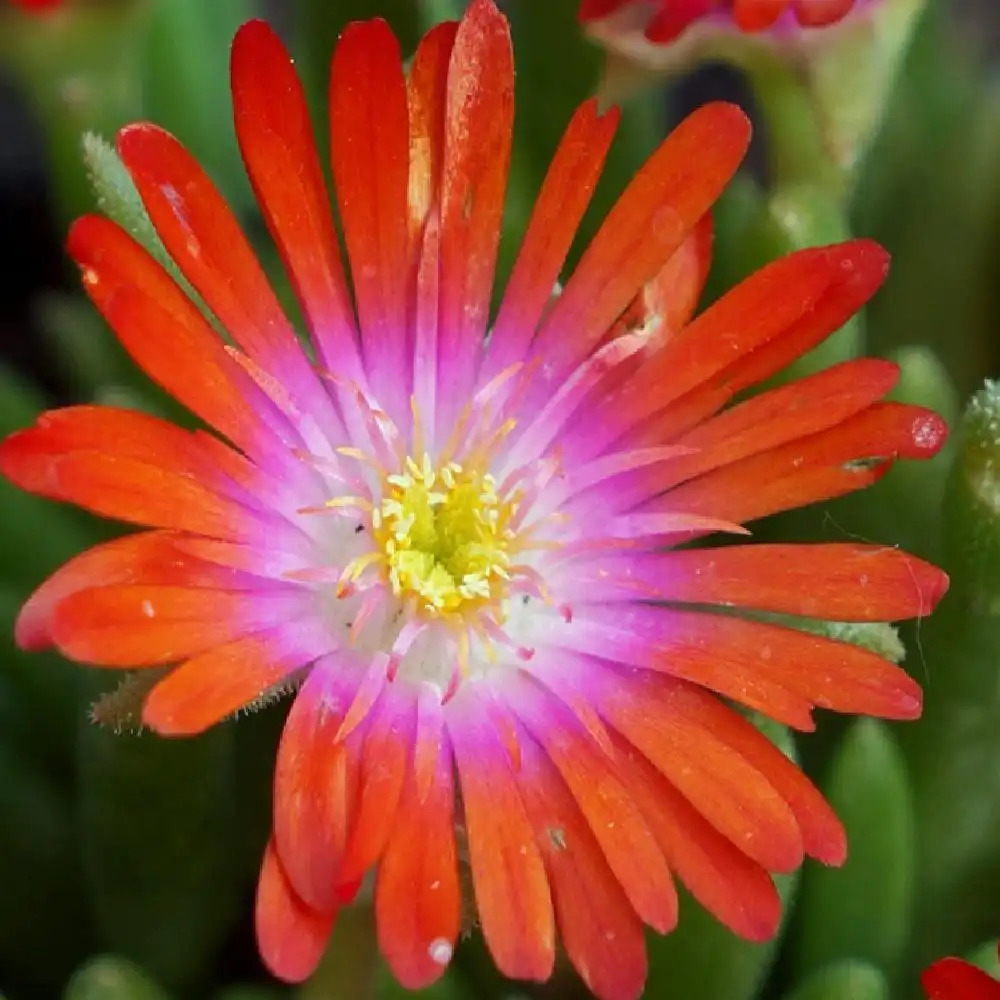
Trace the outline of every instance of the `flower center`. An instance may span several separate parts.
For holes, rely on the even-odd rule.
[[[385,477],[382,502],[372,513],[373,532],[391,588],[397,596],[414,599],[419,609],[431,616],[460,616],[500,601],[505,584],[510,578],[510,543],[515,535],[510,525],[516,508],[516,498],[499,496],[493,476],[451,461],[435,469],[426,454],[420,464],[408,457],[404,472]]]

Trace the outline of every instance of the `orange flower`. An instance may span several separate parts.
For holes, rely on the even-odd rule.
[[[737,168],[750,138],[746,117],[732,105],[708,105],[683,122],[636,174],[556,297],[552,297],[619,119],[588,100],[572,118],[545,180],[497,314],[489,316],[512,133],[514,70],[507,23],[491,0],[473,0],[461,22],[432,30],[405,71],[396,39],[382,20],[349,25],[333,54],[330,118],[333,179],[352,281],[348,284],[302,88],[279,38],[261,21],[240,29],[231,52],[236,133],[265,220],[286,266],[312,343],[306,352],[225,201],[176,138],[147,123],[123,129],[117,147],[166,249],[212,314],[225,339],[152,257],[111,221],[93,215],[77,221],[68,240],[88,293],[139,366],[211,428],[190,432],[150,415],[95,405],[53,411],[0,445],[0,471],[27,490],[150,529],[98,546],[67,563],[30,598],[17,623],[18,642],[109,668],[171,667],[147,695],[142,719],[162,735],[196,734],[274,690],[297,686],[275,763],[273,837],[264,856],[256,907],[259,949],[276,976],[300,981],[315,968],[341,907],[373,869],[379,943],[402,984],[422,988],[443,974],[461,929],[461,864],[468,864],[483,936],[500,970],[511,978],[544,980],[552,971],[557,933],[587,985],[604,1000],[637,998],[645,980],[644,924],[666,933],[677,923],[677,880],[736,934],[758,942],[775,934],[781,907],[770,873],[795,870],[807,856],[838,865],[847,851],[842,826],[812,783],[730,703],[810,731],[814,707],[907,720],[921,713],[921,689],[905,672],[866,649],[758,619],[761,612],[865,622],[927,615],[948,585],[940,570],[893,548],[868,544],[681,546],[715,532],[744,536],[746,521],[869,486],[899,458],[929,458],[945,441],[944,422],[924,409],[883,401],[899,374],[892,363],[862,358],[746,399],[746,393],[840,327],[882,284],[888,255],[867,240],[799,252],[773,263],[695,317],[712,247],[709,209]]]

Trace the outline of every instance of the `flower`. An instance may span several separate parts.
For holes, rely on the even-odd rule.
[[[640,30],[648,41],[658,44],[670,43],[700,22],[712,27],[733,28],[743,32],[758,32],[768,30],[784,32],[790,29],[827,27],[844,19],[857,6],[861,6],[866,0],[581,0],[579,19],[585,23],[598,25],[606,19],[619,30],[627,28]]]
[[[30,13],[43,13],[51,11],[63,5],[66,0],[11,0],[12,5]]]
[[[117,147],[167,251],[228,337],[224,339],[168,274],[118,226],[96,215],[78,220],[67,241],[88,293],[139,366],[212,429],[188,431],[149,415],[99,405],[53,410],[0,445],[0,471],[23,488],[149,529],[97,546],[66,564],[27,601],[15,628],[22,647],[55,646],[72,659],[111,668],[173,667],[151,687],[143,722],[161,735],[195,734],[279,688],[298,685],[275,762],[273,837],[265,852],[255,912],[260,950],[277,976],[299,981],[314,969],[340,908],[372,868],[379,947],[404,986],[428,985],[446,968],[462,925],[461,866],[469,866],[481,932],[502,973],[542,981],[552,972],[556,932],[589,988],[606,1000],[638,996],[645,974],[643,923],[666,933],[677,921],[676,878],[733,932],[757,941],[775,934],[781,906],[769,873],[795,870],[806,855],[837,865],[846,855],[843,829],[817,790],[728,700],[809,731],[814,707],[904,719],[920,714],[921,690],[904,672],[867,650],[764,620],[758,612],[875,622],[928,614],[948,583],[941,571],[893,548],[864,544],[679,546],[716,531],[742,537],[746,521],[873,484],[900,457],[930,457],[945,440],[944,422],[925,409],[881,401],[899,374],[892,363],[862,358],[744,400],[744,393],[837,329],[883,282],[888,257],[868,240],[804,251],[774,262],[692,320],[710,259],[709,208],[735,171],[750,138],[746,116],[728,104],[707,105],[679,126],[635,176],[556,297],[553,292],[619,119],[588,101],[574,114],[547,174],[496,317],[489,314],[511,140],[514,82],[508,25],[491,0],[473,0],[462,20],[428,32],[405,74],[396,39],[381,19],[348,26],[333,55],[330,95],[332,169],[354,296],[350,294],[301,86],[281,42],[262,21],[243,26],[232,49],[236,133],[264,217],[289,274],[312,344],[304,350],[224,200],[176,138],[147,123],[124,128]]]
[[[946,957],[935,962],[922,973],[921,982],[928,1000],[1000,1000],[1000,982],[967,961],[954,957]]]

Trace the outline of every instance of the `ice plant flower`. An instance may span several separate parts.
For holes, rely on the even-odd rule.
[[[604,22],[609,32],[639,31],[650,43],[661,44],[673,42],[686,32],[700,28],[719,29],[750,33],[771,31],[779,35],[802,29],[824,28],[843,20],[855,9],[865,5],[871,0],[581,0],[579,20],[600,30]]]
[[[767,614],[876,622],[928,614],[947,586],[942,572],[891,547],[863,544],[683,546],[717,532],[739,539],[757,517],[853,491],[878,480],[898,458],[934,455],[946,435],[939,417],[916,407],[881,401],[899,374],[893,363],[863,358],[747,398],[746,391],[833,332],[871,296],[886,275],[887,254],[867,240],[799,252],[769,266],[694,317],[710,254],[709,208],[735,171],[749,141],[746,117],[732,105],[708,105],[680,124],[635,176],[557,295],[553,294],[619,118],[588,100],[572,118],[545,179],[497,314],[489,310],[511,143],[514,83],[508,25],[491,0],[473,0],[462,20],[430,31],[405,72],[396,39],[380,19],[348,26],[333,54],[329,105],[333,178],[352,280],[347,282],[301,85],[277,36],[261,21],[243,26],[232,48],[232,84],[238,141],[264,217],[287,269],[311,342],[304,348],[222,197],[177,140],[149,123],[124,128],[117,147],[168,253],[214,317],[213,325],[151,256],[108,219],[81,218],[67,241],[89,295],[138,364],[209,427],[190,431],[136,411],[85,405],[50,411],[0,445],[0,471],[27,490],[148,528],[96,547],[67,563],[29,599],[15,626],[19,643],[109,668],[169,667],[144,700],[143,722],[162,735],[196,734],[282,686],[297,686],[275,762],[273,837],[265,852],[255,911],[260,951],[278,977],[299,981],[314,969],[340,908],[372,870],[379,947],[400,982],[415,989],[434,981],[448,964],[463,922],[462,867],[470,871],[477,920],[498,968],[508,977],[544,981],[553,968],[556,935],[590,989],[605,1000],[636,998],[645,978],[644,924],[666,933],[677,921],[676,879],[737,935],[760,941],[776,933],[780,903],[769,873],[795,870],[807,856],[838,865],[846,855],[843,829],[815,787],[738,709],[744,706],[806,731],[815,707],[908,720],[921,712],[919,685],[871,651],[766,620]]]
[[[921,982],[928,1000],[1000,1000],[1000,983],[981,969],[964,960],[954,957],[946,957],[935,962],[922,973]]]

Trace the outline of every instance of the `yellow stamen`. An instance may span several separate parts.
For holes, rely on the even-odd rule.
[[[382,499],[371,511],[371,528],[375,549],[349,562],[342,575],[342,588],[346,590],[370,567],[379,564],[392,591],[428,616],[462,620],[486,606],[499,607],[510,576],[511,522],[516,509],[514,499],[499,495],[496,480],[476,467],[449,461],[436,467],[428,454],[407,457],[400,471],[384,476]],[[356,507],[359,497],[341,497],[327,502],[334,507]]]

